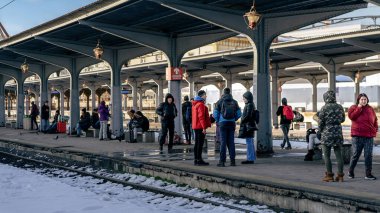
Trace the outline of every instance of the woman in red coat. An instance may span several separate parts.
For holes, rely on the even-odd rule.
[[[354,105],[349,108],[348,115],[352,122],[351,130],[352,144],[354,153],[351,159],[350,164],[348,176],[350,178],[354,178],[354,170],[363,149],[364,149],[364,153],[366,174],[365,179],[370,180],[374,180],[377,178],[372,175],[372,160],[373,146],[373,142],[378,130],[378,126],[376,114],[373,108],[368,105],[369,100],[366,94],[362,93],[358,97],[355,105]]]
[[[194,130],[195,134],[194,157],[194,165],[201,166],[206,166],[210,164],[202,159],[202,152],[207,128],[211,127],[211,123],[209,114],[207,106],[205,105],[206,97],[206,93],[204,90],[200,90],[192,103],[192,127]]]

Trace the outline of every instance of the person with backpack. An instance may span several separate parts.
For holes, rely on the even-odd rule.
[[[292,149],[292,147],[289,140],[288,133],[289,135],[290,126],[294,117],[292,107],[287,104],[287,100],[286,98],[282,98],[282,106],[279,106],[277,112],[276,111],[277,116],[280,116],[280,127],[282,131],[284,136],[283,141],[281,144],[281,149],[284,149],[285,146],[286,143],[287,145],[287,147],[285,149],[290,150],[288,149]]]
[[[223,92],[223,96],[221,98],[217,103],[213,113],[215,120],[218,124],[220,129],[221,142],[220,153],[220,159],[217,165],[219,167],[225,167],[226,157],[226,150],[228,145],[229,151],[230,161],[230,166],[236,166],[235,159],[235,152],[234,135],[236,126],[236,122],[241,116],[241,110],[236,100],[233,99],[230,88],[225,88]]]
[[[243,161],[242,160],[242,164],[253,164],[256,159],[255,149],[254,144],[254,133],[257,129],[258,131],[257,125],[259,122],[259,113],[256,109],[255,105],[253,102],[253,94],[249,91],[248,91],[243,94],[243,99],[245,103],[245,106],[241,118],[239,134],[239,138],[244,138],[246,139],[247,151],[247,160]]]
[[[137,111],[136,114],[137,117],[139,117],[138,120],[140,120],[140,127],[142,131],[142,132],[146,132],[148,131],[150,127],[149,127],[150,125],[149,120],[141,111]]]
[[[173,147],[174,133],[174,120],[177,116],[178,112],[176,106],[174,102],[174,98],[169,92],[165,97],[165,102],[161,103],[160,104],[156,110],[156,114],[157,114],[162,117],[161,118],[161,127],[160,146],[160,151],[164,150],[163,149],[163,146],[168,133],[169,131],[169,139],[168,152],[171,152]]]
[[[101,102],[98,109],[99,119],[100,124],[99,135],[99,140],[108,140],[107,127],[108,125],[109,113],[110,115],[109,110],[106,106],[105,103],[105,101],[101,101]]]
[[[95,129],[100,129],[100,122],[99,117],[98,108],[96,108],[92,111],[91,120],[91,126]]]
[[[185,140],[186,138],[185,144],[191,145],[191,132],[192,114],[192,104],[189,100],[189,98],[186,94],[186,96],[184,96],[184,103],[182,103],[182,121],[185,134]]]
[[[38,115],[39,115],[39,111],[38,107],[34,102],[33,100],[31,103],[32,105],[30,114],[31,118],[31,130],[35,129],[34,128],[34,123],[36,126],[37,131],[38,129],[38,124],[36,120]]]
[[[372,107],[368,104],[369,100],[367,95],[364,92],[357,97],[356,104],[350,107],[348,111],[348,116],[352,122],[351,128],[352,146],[354,153],[351,158],[349,170],[348,175],[349,178],[355,178],[354,170],[364,148],[365,170],[365,180],[376,180],[376,177],[372,175],[372,166],[373,144],[374,139],[378,131],[378,123],[376,113]]]
[[[205,91],[204,90],[200,90],[192,103],[192,127],[194,130],[195,134],[194,157],[194,165],[199,166],[206,166],[210,164],[202,159],[202,153],[204,141],[205,141],[206,131],[207,128],[211,127],[211,123],[210,116],[208,112],[208,108],[205,104],[206,98],[207,96]]]
[[[50,125],[49,122],[50,114],[49,103],[50,102],[46,101],[45,102],[41,109],[41,132],[42,132],[46,133]]]
[[[335,181],[339,182],[343,182],[343,159],[342,152],[343,138],[341,122],[342,124],[345,120],[345,113],[343,108],[340,104],[336,103],[336,98],[335,91],[329,90],[323,96],[325,104],[321,109],[318,117],[319,129],[321,133],[321,139],[322,149],[324,157],[326,168],[325,176],[321,181],[330,182],[334,182],[334,174],[332,171],[332,165],[330,157],[331,155],[331,148],[334,148],[336,159],[338,166],[338,172]]]

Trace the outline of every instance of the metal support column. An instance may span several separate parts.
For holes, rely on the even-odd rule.
[[[70,134],[72,134],[72,131],[75,129],[80,117],[79,88],[79,70],[77,70],[76,63],[76,59],[72,59],[71,77],[70,82],[70,103],[69,101],[70,107],[70,124],[71,130]]]
[[[318,82],[314,77],[312,80],[312,110],[313,112],[317,112],[317,105],[318,101],[317,98],[318,90],[317,88]]]
[[[278,64],[276,64],[275,69],[272,70],[272,117],[273,127],[277,129],[278,129],[279,126],[278,119],[276,112],[277,112],[277,107],[279,106],[278,97]]]
[[[17,114],[16,127],[19,129],[23,129],[24,108],[24,83],[22,78],[18,78],[17,81]]]
[[[112,63],[111,84],[111,98],[112,104],[111,108],[112,114],[111,126],[112,130],[112,134],[116,136],[117,137],[119,137],[124,134],[123,125],[123,117],[121,101],[121,70],[122,66],[123,65],[118,62],[118,54],[119,54],[117,50],[113,50]]]
[[[0,85],[1,83],[0,88],[0,127],[4,127],[5,125],[5,101],[4,97],[5,95],[5,90],[4,86],[5,84],[3,80],[3,76],[1,74],[0,76]]]
[[[136,112],[137,108],[137,100],[138,96],[137,98],[138,94],[137,95],[138,91],[138,83],[136,79],[134,79],[131,86],[132,86],[132,110],[133,108]]]

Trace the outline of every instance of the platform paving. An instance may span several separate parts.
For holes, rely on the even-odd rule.
[[[208,154],[204,153],[204,157],[211,165],[203,167],[193,165],[193,153],[191,152],[192,146],[188,145],[174,145],[175,153],[169,154],[165,149],[163,154],[158,153],[158,143],[127,143],[114,140],[106,141],[100,141],[91,137],[86,138],[69,136],[65,134],[49,134],[37,133],[30,131],[5,128],[0,128],[1,140],[13,141],[25,144],[36,145],[70,151],[75,151],[109,156],[110,157],[130,159],[138,161],[152,165],[163,166],[175,169],[179,169],[219,177],[227,177],[236,180],[252,181],[256,183],[261,183],[278,185],[290,189],[311,191],[317,193],[333,195],[341,197],[355,198],[355,197],[373,202],[380,206],[380,180],[370,181],[364,179],[364,165],[363,158],[360,159],[355,172],[357,178],[353,179],[349,179],[345,175],[345,182],[341,183],[326,183],[321,181],[324,175],[325,168],[322,160],[310,162],[303,161],[306,150],[302,149],[282,150],[275,146],[273,156],[269,157],[259,157],[254,165],[242,165],[241,161],[245,159],[245,144],[237,144],[237,167],[230,167],[227,157],[227,167],[223,168],[217,167],[218,158],[218,154],[214,152],[214,148],[213,143],[209,143]],[[374,155],[373,166],[373,174],[380,178],[380,155]],[[297,147],[297,143],[306,143],[304,142],[293,142],[293,147]],[[336,172],[337,165],[334,159],[334,163],[333,167]],[[345,171],[346,173],[349,165],[345,165]]]

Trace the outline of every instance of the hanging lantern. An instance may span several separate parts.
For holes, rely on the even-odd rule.
[[[96,46],[93,50],[94,54],[96,59],[101,59],[102,56],[104,51],[102,46],[100,44],[100,40],[98,40],[98,42]]]
[[[260,20],[261,16],[256,10],[255,8],[255,4],[253,2],[253,5],[250,10],[249,12],[245,13],[244,18],[244,19],[246,23],[250,29],[255,29],[255,28],[258,24]]]
[[[23,73],[27,73],[29,69],[29,65],[27,63],[25,58],[24,64],[23,62],[21,66],[20,67],[20,68]]]

